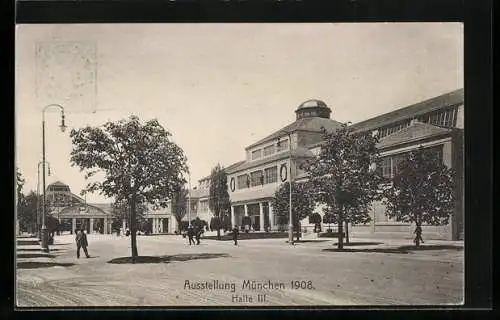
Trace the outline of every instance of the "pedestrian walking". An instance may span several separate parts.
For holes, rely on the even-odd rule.
[[[422,238],[422,230],[421,226],[418,225],[415,230],[414,232],[416,235],[414,240],[414,244],[415,242],[416,246],[419,246],[421,241],[421,243],[425,243],[424,242]]]
[[[88,244],[87,238],[85,233],[83,229],[81,229],[77,231],[76,239],[77,251],[77,258],[81,257],[80,256],[80,249],[83,248],[83,250],[86,256],[86,258],[89,258],[89,255],[87,250]]]
[[[237,244],[239,232],[238,227],[239,226],[235,225],[232,231],[232,235],[234,243],[234,245],[237,245],[238,243]]]
[[[195,231],[196,244],[198,245],[200,244],[200,240],[202,232],[202,229],[198,227],[197,227]]]
[[[187,233],[189,240],[189,245],[194,244],[195,244],[195,242],[193,238],[194,236],[194,230],[192,226],[189,226],[187,232]]]

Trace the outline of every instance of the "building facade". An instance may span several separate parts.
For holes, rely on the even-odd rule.
[[[353,125],[353,129],[359,131],[370,131],[378,133],[380,138],[378,148],[382,161],[380,170],[384,177],[390,178],[394,176],[399,159],[409,152],[421,147],[433,149],[447,167],[454,169],[455,173],[455,209],[449,224],[442,226],[435,226],[423,225],[422,229],[426,238],[448,240],[463,240],[464,224],[464,112],[464,89],[459,89],[422,102],[381,115]],[[370,224],[351,226],[352,234],[362,237],[390,237],[413,238],[414,225],[397,222],[388,218],[385,214],[385,207],[379,202],[375,202],[372,207]]]
[[[232,224],[241,226],[243,217],[248,215],[251,219],[252,228],[257,231],[266,229],[273,231],[280,228],[272,207],[271,201],[280,185],[293,179],[297,179],[305,174],[300,168],[300,164],[314,155],[311,146],[317,145],[322,139],[322,126],[330,131],[341,127],[341,123],[330,119],[331,111],[324,102],[317,100],[310,100],[301,104],[296,111],[296,121],[245,148],[246,159],[227,169],[229,192],[231,203],[231,218]]]
[[[321,127],[334,132],[342,123],[330,119],[331,109],[321,100],[309,100],[300,105],[295,111],[297,120],[245,148],[245,159],[225,169],[228,176],[228,185],[231,202],[231,220],[233,225],[241,225],[243,216],[251,217],[253,230],[276,230],[284,226],[278,226],[271,202],[275,192],[283,182],[291,181],[303,181],[307,179],[306,173],[299,168],[302,161],[312,158],[320,152],[322,141]],[[456,205],[455,212],[449,224],[441,227],[423,226],[423,231],[427,238],[455,240],[463,237],[464,206],[463,183],[463,146],[464,90],[460,89],[351,125],[354,131],[367,131],[378,134],[380,138],[378,146],[382,161],[381,173],[387,177],[392,177],[398,160],[405,153],[420,147],[433,148],[440,156],[444,164],[456,171],[456,187],[455,191]],[[351,234],[369,237],[388,237],[411,238],[414,226],[390,220],[385,216],[385,209],[381,203],[373,203],[370,223],[365,225],[355,225],[350,228]],[[314,227],[306,217],[301,224],[306,231]],[[317,207],[315,211],[323,215],[321,208]]]

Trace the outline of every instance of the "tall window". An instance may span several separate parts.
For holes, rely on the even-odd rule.
[[[264,182],[263,172],[259,170],[260,171],[257,171],[251,172],[250,176],[251,180],[251,185],[252,187],[262,185]]]
[[[383,177],[388,178],[392,177],[391,172],[391,157],[384,157],[381,162],[381,173]]]
[[[200,203],[200,212],[208,212],[208,200],[201,200]]]
[[[431,117],[431,124],[432,124],[445,127],[452,127],[454,126],[455,118],[456,108],[453,108],[448,110],[442,111],[437,115],[433,117]]]
[[[274,144],[269,146],[268,146],[263,149],[264,151],[264,156],[268,156],[274,153],[275,153],[275,146]]]
[[[401,153],[403,154],[398,154],[393,156],[392,159],[392,168],[391,177],[394,177],[399,171],[399,165],[406,157],[407,153]]]
[[[279,152],[284,151],[289,149],[289,141],[288,139],[286,140],[281,140],[278,147],[277,148],[277,152]]]
[[[398,173],[399,169],[399,165],[407,156],[408,152],[387,156],[382,158],[380,172],[384,178],[392,178]],[[430,150],[434,152],[441,163],[442,163],[443,159],[443,145],[426,148],[426,150]]]
[[[274,183],[277,182],[277,167],[275,166],[273,167],[267,168],[264,170],[265,178],[265,182],[266,184],[270,183]]]
[[[251,156],[252,160],[254,160],[262,157],[262,149],[260,149],[252,151]]]
[[[248,187],[247,182],[248,177],[245,173],[245,175],[241,175],[237,177],[237,188],[239,189],[243,189]]]

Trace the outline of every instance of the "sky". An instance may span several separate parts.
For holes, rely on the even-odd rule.
[[[16,25],[16,164],[26,180],[23,191],[36,190],[38,178],[37,167],[42,158],[42,111],[49,103],[64,106],[67,129],[64,133],[59,130],[60,112],[56,107],[46,107],[46,158],[52,171],[45,184],[59,180],[69,185],[73,193],[79,194],[88,182],[78,167],[72,167],[69,159],[72,146],[68,131],[89,125],[94,126],[136,115],[143,121],[155,118],[172,134],[172,140],[182,148],[187,156],[191,174],[191,185],[195,186],[200,178],[207,176],[217,163],[227,166],[245,158],[245,147],[294,121],[296,108],[308,99],[321,99],[332,109],[331,118],[341,122],[357,122],[463,87],[463,25],[459,23],[314,23],[166,24],[70,24]],[[101,194],[87,194],[87,201],[100,203],[112,201]]]

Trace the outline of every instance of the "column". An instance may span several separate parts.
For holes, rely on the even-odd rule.
[[[247,204],[244,204],[244,215],[245,217],[248,216],[248,208]],[[245,230],[249,230],[251,226],[245,225]]]
[[[235,213],[234,206],[231,206],[231,223],[233,228],[236,224],[235,217]]]
[[[123,235],[125,235],[126,229],[126,221],[124,218],[122,221]]]
[[[173,232],[177,231],[177,220],[174,218],[172,218],[170,223],[169,226],[170,233],[175,233]]]
[[[72,218],[72,234],[75,234],[76,230],[76,218]]]
[[[160,218],[159,221],[159,233],[163,233],[163,218]]]
[[[269,214],[269,227],[271,231],[273,230],[274,226],[274,217],[273,210],[271,202],[268,202]]]
[[[93,225],[94,219],[92,218],[88,219],[90,220],[89,225],[90,229],[89,227],[89,233],[92,234],[93,232]]]
[[[156,217],[154,218],[153,219],[152,233],[155,234],[157,233],[157,219]]]
[[[109,229],[107,217],[104,217],[103,220],[103,233],[105,234],[109,234]]]
[[[264,231],[264,218],[263,203],[261,202],[259,202],[259,209],[260,209],[259,213],[259,217],[260,231]]]

